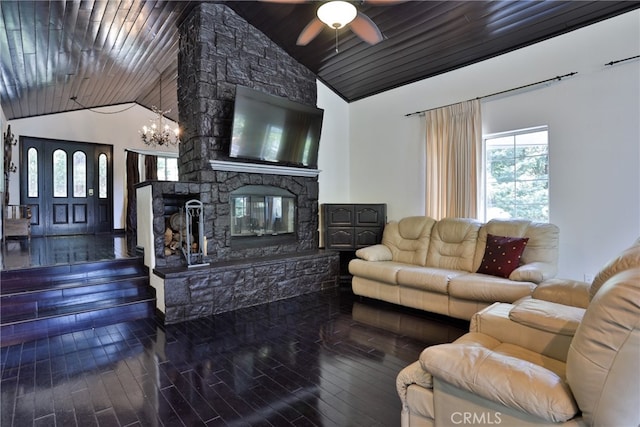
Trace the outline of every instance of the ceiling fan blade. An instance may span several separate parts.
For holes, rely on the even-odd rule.
[[[301,46],[305,46],[319,34],[323,29],[325,24],[317,18],[310,21],[300,34],[297,40],[296,44]]]
[[[350,24],[350,28],[356,35],[369,44],[373,45],[383,40],[384,38],[382,34],[376,24],[367,16],[360,12],[358,12],[357,16]]]
[[[367,3],[374,5],[389,5],[406,2],[408,0],[366,0],[366,4]]]
[[[257,1],[266,2],[276,3],[291,4],[299,4],[308,2],[310,0],[259,0]]]

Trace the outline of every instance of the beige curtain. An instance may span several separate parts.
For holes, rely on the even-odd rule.
[[[476,218],[482,137],[480,100],[473,100],[432,110],[426,112],[426,215],[439,219],[447,217],[457,217]]]

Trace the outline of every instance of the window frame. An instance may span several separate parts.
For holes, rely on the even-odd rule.
[[[71,161],[72,181],[72,198],[86,198],[88,193],[87,170],[87,157],[85,152],[81,150],[77,150],[73,153]],[[81,164],[77,163],[78,159],[82,162]]]
[[[68,197],[69,161],[67,152],[63,148],[58,148],[52,152],[51,159],[52,164],[51,168],[52,172],[52,197],[55,199]],[[56,156],[59,152],[63,157],[60,158],[61,161],[64,160],[64,165],[61,164],[62,170],[57,169],[56,160]],[[58,190],[63,190],[65,193],[58,193]],[[58,178],[63,178],[63,181],[58,182]]]
[[[178,157],[176,156],[157,155],[156,158],[156,166],[158,173],[157,179],[160,181],[178,181],[179,179],[178,172],[177,167],[178,169],[177,163]],[[169,159],[177,161],[176,162],[176,178],[175,180],[169,179],[169,177],[167,173],[168,169],[167,167],[168,161]],[[161,159],[164,160],[165,164],[164,171],[165,171],[165,175],[166,176],[162,177],[159,176],[160,166],[159,164]]]
[[[546,144],[547,148],[547,216],[546,222],[550,222],[550,172],[549,174],[551,160],[550,151],[549,125],[541,125],[532,127],[487,134],[482,135],[482,150],[480,194],[478,199],[479,203],[478,209],[479,219],[485,222],[491,219],[488,215],[488,202],[487,198],[488,192],[488,155],[488,146],[487,141],[493,139],[513,137],[514,141],[513,148],[517,147],[516,140],[517,136],[541,132],[547,132]],[[515,181],[517,183],[517,177],[514,177]],[[534,221],[541,221],[536,219],[531,219]]]

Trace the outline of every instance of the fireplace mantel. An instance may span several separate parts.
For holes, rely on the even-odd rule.
[[[310,169],[275,165],[252,163],[230,161],[214,160],[210,160],[211,168],[216,171],[238,172],[253,173],[293,176],[310,177],[317,177],[321,171],[317,169]]]

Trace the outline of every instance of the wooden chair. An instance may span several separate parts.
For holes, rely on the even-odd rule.
[[[30,241],[31,235],[31,210],[29,206],[23,205],[7,205],[5,209],[3,220],[3,238],[12,237],[25,237]]]

